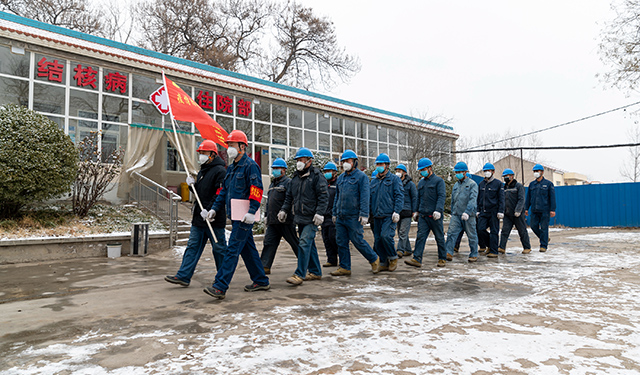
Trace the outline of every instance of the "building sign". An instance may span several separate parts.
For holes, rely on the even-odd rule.
[[[74,70],[75,74],[73,78],[75,80],[78,87],[86,87],[91,86],[94,90],[97,86],[96,74],[99,73],[92,68],[93,67],[88,66],[83,68],[81,64],[78,64]]]
[[[38,67],[37,72],[37,77],[46,77],[50,81],[62,83],[64,65],[60,63],[55,59],[52,61],[48,61],[44,56],[37,64]]]
[[[198,105],[202,108],[206,110],[210,110],[213,111],[213,96],[211,92],[200,90],[197,96],[196,97]]]
[[[166,93],[165,86],[163,85],[151,94],[149,98],[150,100],[156,107],[161,114],[165,115],[169,114],[169,106],[168,97]]]
[[[125,94],[127,89],[127,76],[121,74],[117,72],[111,72],[106,74],[104,78],[105,82],[105,91],[117,92],[115,90],[119,90],[121,94]]]
[[[231,114],[233,114],[233,100],[231,97],[218,94],[217,96],[216,94],[216,110],[219,112],[223,112]]]
[[[252,110],[251,107],[252,102],[250,101],[246,101],[242,99],[238,99],[237,104],[238,115],[244,116],[247,117],[249,116]]]

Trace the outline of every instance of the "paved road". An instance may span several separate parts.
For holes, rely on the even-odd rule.
[[[372,275],[365,259],[353,252],[354,275],[337,279],[330,276],[292,288],[283,281],[295,270],[295,257],[284,242],[271,275],[272,291],[247,293],[241,288],[250,281],[242,261],[225,299],[219,302],[201,292],[213,279],[215,268],[210,255],[202,259],[191,286],[185,289],[162,281],[164,275],[175,273],[181,260],[172,250],[142,258],[93,259],[0,266],[0,374],[367,374],[376,373],[409,374],[441,373],[484,374],[602,373],[633,374],[640,373],[640,231],[608,229],[553,230],[550,252],[522,255],[515,232],[506,254],[495,260],[482,257],[477,264],[468,264],[465,249],[443,268],[436,268],[435,242],[429,240],[424,268],[416,269],[401,263],[397,272]]]

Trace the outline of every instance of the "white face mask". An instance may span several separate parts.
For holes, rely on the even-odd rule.
[[[227,154],[229,159],[229,161],[233,161],[238,155],[238,149],[237,149],[233,147],[229,147],[227,150]]]
[[[539,172],[535,172],[533,173],[534,177],[534,178],[538,179],[540,177],[540,173]]]
[[[489,171],[485,171],[484,174],[485,178],[490,178],[492,175],[493,174]]]
[[[200,165],[204,164],[209,160],[209,156],[208,155],[200,154],[199,153],[199,157],[198,161]]]
[[[298,161],[296,164],[296,168],[298,171],[302,171],[305,167],[306,163],[302,162],[303,161]]]
[[[402,172],[397,172],[396,175],[397,176],[400,178],[402,178]]]
[[[343,162],[343,166],[342,164],[344,170],[346,171],[350,171],[352,167],[353,166],[349,163],[345,162],[344,164]]]

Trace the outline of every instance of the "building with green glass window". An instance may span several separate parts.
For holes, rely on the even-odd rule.
[[[100,146],[104,157],[119,146],[126,149],[125,170],[139,172],[163,186],[175,187],[184,181],[184,172],[176,150],[170,120],[159,112],[150,100],[150,94],[162,85],[162,70],[228,132],[238,128],[246,133],[250,142],[250,155],[259,164],[266,180],[272,159],[293,155],[298,148],[304,146],[336,160],[345,149],[353,149],[360,157],[360,166],[364,168],[372,165],[375,158],[381,152],[389,153],[392,163],[407,162],[410,140],[416,134],[441,141],[449,152],[455,150],[456,135],[452,127],[366,106],[224,70],[67,29],[0,12],[0,104],[17,103],[41,113],[56,122],[76,143],[92,131],[101,131]],[[192,123],[178,123],[181,142],[189,170],[195,168],[196,148],[201,139]],[[454,159],[451,155],[446,161],[452,163]]]

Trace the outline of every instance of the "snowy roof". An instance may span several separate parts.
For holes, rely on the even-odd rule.
[[[109,55],[111,59],[118,58],[146,65],[169,69],[214,80],[218,83],[234,86],[240,90],[254,90],[291,99],[320,105],[338,110],[344,111],[402,124],[418,126],[454,136],[453,127],[352,102],[238,73],[229,71],[204,64],[172,56],[111,40],[18,16],[4,12],[0,12],[0,35],[15,37],[15,33],[23,35],[24,42],[35,43],[39,41],[46,45],[52,44],[63,44],[67,46],[88,51],[96,57],[104,58]]]

